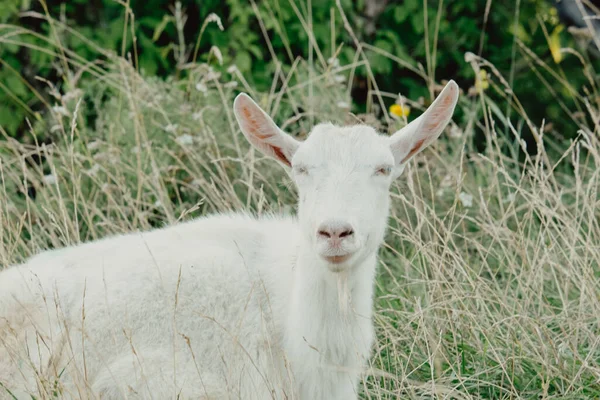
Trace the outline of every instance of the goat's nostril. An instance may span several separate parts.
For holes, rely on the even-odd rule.
[[[332,235],[328,232],[324,230],[319,230],[318,233],[318,235],[323,237],[330,238],[331,236]]]
[[[354,233],[352,229],[347,229],[340,233],[339,236],[341,238],[347,237],[353,235]]]

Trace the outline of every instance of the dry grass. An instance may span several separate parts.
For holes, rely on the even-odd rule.
[[[496,111],[507,106],[492,102],[484,92],[474,98],[462,98],[460,105],[466,119],[450,128],[451,133],[411,164],[393,194],[393,211],[385,248],[381,252],[376,307],[377,345],[363,388],[364,399],[426,398],[455,399],[592,398],[600,397],[600,287],[600,206],[600,156],[598,108],[587,101],[590,124],[580,122],[580,137],[567,148],[547,149],[542,127],[534,126],[498,71],[474,55],[467,59],[475,69],[485,68],[494,75],[491,89],[504,94],[514,110],[515,127]],[[226,82],[234,80],[245,86],[237,72],[222,78],[203,65],[188,65],[189,78],[164,82],[141,77],[123,58],[108,54],[105,67],[89,66],[92,76],[84,86],[74,82],[67,92],[56,93],[56,104],[46,121],[58,140],[52,147],[24,145],[8,139],[0,143],[0,261],[5,267],[43,249],[96,239],[109,234],[159,226],[213,212],[232,209],[277,210],[294,205],[295,191],[284,173],[252,151],[242,139],[230,112],[234,89]],[[290,132],[302,138],[310,129],[311,120],[356,121],[336,104],[349,101],[347,88],[330,77],[370,67],[360,49],[356,63],[327,71],[299,59],[290,73],[277,73],[271,92],[254,96]],[[540,149],[536,157],[524,155],[519,129],[534,131]],[[475,132],[484,133],[488,143],[482,155],[475,151],[472,143]],[[85,64],[65,49],[64,61],[78,73]],[[41,154],[46,160],[41,166],[30,161]],[[194,88],[199,81],[208,87],[206,94]],[[374,90],[374,103],[387,94]],[[434,82],[425,76],[424,85]]]

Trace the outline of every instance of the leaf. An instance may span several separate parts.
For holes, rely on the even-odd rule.
[[[409,16],[413,15],[418,8],[419,8],[419,4],[414,0],[406,0],[400,5],[394,5],[394,21],[397,23],[401,23],[405,21]]]
[[[556,64],[559,64],[563,59],[563,54],[561,51],[560,33],[564,28],[563,24],[556,26],[552,33],[548,39],[548,45],[553,59]]]
[[[383,55],[375,53],[372,53],[372,56],[370,56],[371,61],[373,70],[379,73],[384,74],[388,74],[392,72],[393,65],[391,60],[387,57]],[[374,46],[385,51],[389,52],[393,52],[393,45],[389,42],[383,39],[379,39],[375,41]]]
[[[235,61],[235,63],[238,68],[241,72],[246,72],[250,71],[252,65],[252,61],[251,57],[248,52],[242,51],[241,51],[236,54]]]
[[[255,57],[255,58],[260,59],[263,57],[263,54],[260,47],[257,45],[252,45],[248,47],[249,52]]]
[[[13,16],[17,15],[18,11],[19,11],[17,5],[12,3],[8,3],[10,4],[3,4],[0,8],[0,22],[6,22],[10,20]]]
[[[401,23],[405,21],[408,17],[410,14],[410,10],[406,7],[395,7],[394,10],[394,19],[396,23]]]
[[[5,104],[0,109],[0,124],[10,135],[14,136],[18,127],[24,116],[22,110],[15,110]]]
[[[23,83],[22,78],[13,74],[5,80],[6,87],[17,97],[21,99],[28,94],[27,86]]]
[[[20,47],[19,45],[11,43],[3,43],[3,47],[2,50],[7,52],[10,53],[15,54],[19,51]]]
[[[529,43],[531,42],[531,38],[527,31],[523,26],[522,24],[511,24],[509,27],[509,31],[524,43]]]
[[[163,59],[167,59],[167,58],[169,54],[175,47],[173,43],[171,43],[166,46],[164,46],[161,48],[159,50],[160,55]]]
[[[423,34],[425,29],[424,20],[424,14],[421,12],[416,12],[412,14],[411,14],[410,18],[412,26],[416,34]]]
[[[488,101],[486,104],[490,109],[495,117],[499,119],[504,126],[508,126],[508,122],[505,116],[505,115],[500,109],[496,103],[492,101]]]

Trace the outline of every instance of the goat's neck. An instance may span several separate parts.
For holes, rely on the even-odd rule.
[[[361,261],[346,271],[338,272],[331,272],[320,258],[313,253],[301,247],[294,271],[291,311],[295,314],[295,318],[305,319],[307,324],[337,324],[341,322],[352,323],[358,319],[363,320],[370,320],[372,312],[372,303],[376,257],[375,253],[369,254]]]
[[[316,381],[335,379],[339,366],[353,374],[358,373],[369,355],[373,337],[372,311],[374,279],[376,259],[375,253],[368,256],[358,265],[345,272],[333,273],[319,259],[307,252],[300,252],[297,262],[294,269],[290,306],[287,317],[286,340],[286,351],[300,385],[301,399],[326,398],[312,391]]]

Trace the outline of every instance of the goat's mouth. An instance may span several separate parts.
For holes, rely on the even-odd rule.
[[[348,254],[342,255],[322,256],[324,260],[331,264],[339,264],[343,263],[349,259],[353,255],[350,253]]]

